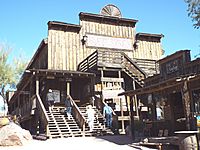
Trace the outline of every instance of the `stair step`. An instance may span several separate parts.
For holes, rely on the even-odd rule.
[[[106,133],[104,126],[103,127],[104,122],[104,118],[100,111],[99,110],[95,108],[95,115],[96,115],[94,123],[94,130],[93,132],[89,131],[89,128],[87,123],[86,122],[85,134],[84,134],[75,120],[72,115],[68,120],[68,117],[60,111],[65,108],[57,107],[59,108],[54,108],[52,112],[48,112],[47,110],[47,113],[49,117],[49,122],[48,126],[49,130],[49,138],[53,138],[68,137],[80,137],[84,135],[87,136],[101,135]],[[80,110],[83,116],[87,119],[86,108],[87,107],[79,107]]]

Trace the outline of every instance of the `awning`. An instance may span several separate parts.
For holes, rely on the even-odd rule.
[[[134,90],[127,91],[117,94],[120,96],[124,95],[129,96],[139,95],[148,94],[161,91],[171,89],[179,89],[183,86],[183,82],[187,80],[189,82],[196,80],[200,78],[199,76],[191,75],[188,75],[184,76],[177,77],[170,79],[160,82],[159,82],[155,84],[153,84],[149,86]]]

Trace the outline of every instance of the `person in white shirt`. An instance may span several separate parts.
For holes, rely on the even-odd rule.
[[[94,124],[95,116],[95,112],[93,108],[92,109],[92,105],[88,105],[87,108],[86,113],[88,117],[87,121],[91,132],[92,130],[93,132]]]

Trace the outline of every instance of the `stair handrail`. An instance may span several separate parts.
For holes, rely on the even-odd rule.
[[[132,61],[124,52],[121,52],[125,59],[127,59],[136,69],[137,67],[137,69],[143,76],[143,78],[146,78],[147,76],[147,74],[142,70],[140,68],[134,61],[133,63],[133,59]]]
[[[46,110],[40,97],[39,94],[35,94],[37,95],[34,95],[36,99],[36,106],[38,109],[38,111],[40,115],[41,119],[39,119],[43,122],[44,126],[45,128],[46,126],[46,130],[48,125],[49,120]]]
[[[40,95],[36,94],[36,101],[37,99],[36,105],[39,110],[39,112],[40,112],[42,116],[41,116],[43,121],[45,122],[45,125],[48,125],[49,118],[47,114],[46,110],[44,106],[41,97],[40,99]]]
[[[85,131],[85,128],[86,120],[84,116],[82,114],[79,108],[75,102],[70,95],[68,95],[70,100],[72,104],[72,108],[73,110],[75,119],[77,120],[80,127],[82,128],[84,134]]]

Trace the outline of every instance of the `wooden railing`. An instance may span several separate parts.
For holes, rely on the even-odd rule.
[[[47,130],[47,127],[49,119],[48,116],[46,112],[46,110],[39,95],[37,94],[35,95],[34,95],[36,99],[36,106],[39,114],[41,118],[40,120],[41,120],[44,126],[44,128],[45,126]]]
[[[85,125],[86,121],[85,117],[84,117],[79,109],[79,108],[74,101],[70,95],[69,95],[71,103],[72,103],[72,107],[73,117],[75,118],[79,125],[82,129],[83,133],[85,133]]]
[[[78,65],[78,69],[79,71],[83,71],[84,72],[88,70],[94,66],[97,65],[98,57],[98,51],[96,51],[94,52],[85,59]]]
[[[146,77],[146,73],[139,68],[136,63],[134,63],[124,52],[123,54],[123,66],[127,68],[128,70],[132,72],[132,74],[134,74],[137,78],[142,79],[144,79]]]
[[[121,52],[116,52],[118,51],[113,52],[113,51],[98,50],[98,60],[97,62],[98,66],[105,67],[118,68],[122,68],[123,54],[122,56]]]
[[[91,69],[91,68],[95,66],[102,67],[119,68],[126,68],[134,77],[138,81],[143,79],[147,76],[145,72],[138,67],[138,65],[132,60],[123,52],[113,51],[98,50],[96,51],[90,55],[84,60],[79,64],[78,69],[80,71],[87,71]]]

